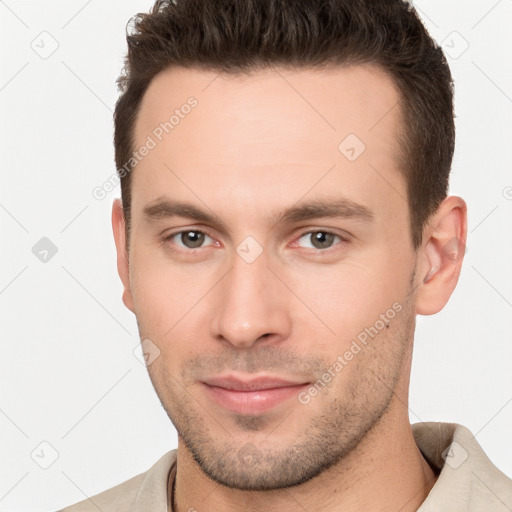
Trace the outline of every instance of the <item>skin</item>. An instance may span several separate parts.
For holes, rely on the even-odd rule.
[[[147,370],[161,402],[178,432],[178,456],[175,499],[176,511],[293,511],[418,510],[437,478],[414,442],[408,415],[408,392],[416,314],[429,315],[441,311],[457,284],[466,237],[466,204],[456,196],[446,198],[424,228],[422,245],[416,250],[412,247],[405,182],[398,169],[398,134],[402,123],[398,93],[392,81],[376,66],[361,65],[348,68],[287,70],[280,68],[229,76],[206,70],[176,68],[164,71],[153,80],[144,96],[135,129],[135,147],[140,147],[155,128],[193,95],[199,103],[136,167],[132,176],[132,220],[129,254],[126,250],[125,227],[121,201],[114,201],[112,219],[125,305],[135,313],[142,341],[148,338],[161,352]],[[296,381],[316,383],[365,328],[372,326],[396,303],[401,309],[306,405],[294,397],[261,414],[236,414],[211,401],[200,381],[228,371],[239,376],[272,375]],[[354,217],[317,217],[300,221],[279,222],[278,214],[305,201],[343,198],[371,210],[371,220]],[[163,197],[192,204],[216,217],[214,222],[179,216],[150,218],[143,211]],[[352,162],[337,149],[348,134],[356,134],[367,148]],[[237,253],[237,247],[250,235],[264,251],[250,264]],[[177,234],[185,230],[206,232],[203,242]],[[311,232],[330,232],[317,245]]]

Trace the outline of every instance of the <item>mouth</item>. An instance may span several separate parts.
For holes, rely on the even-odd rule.
[[[249,379],[243,379],[232,375],[221,377],[214,377],[201,382],[207,396],[216,403],[225,409],[239,414],[252,415],[264,413],[295,396],[310,385],[310,382],[294,380],[286,380],[278,377],[262,376]]]

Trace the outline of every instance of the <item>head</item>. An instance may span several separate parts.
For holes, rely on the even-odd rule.
[[[432,41],[410,5],[399,1],[351,1],[236,0],[230,1],[178,0],[156,3],[151,13],[136,16],[134,30],[128,37],[129,52],[120,82],[122,94],[115,108],[115,160],[121,179],[122,200],[113,204],[113,224],[125,305],[136,314],[140,335],[158,356],[150,359],[149,374],[164,408],[177,429],[182,446],[209,477],[225,485],[242,489],[273,489],[305,482],[351,453],[388,416],[407,422],[407,394],[416,314],[434,314],[444,306],[457,283],[466,235],[466,206],[460,198],[446,196],[454,145],[453,94],[450,72],[440,48]],[[270,407],[262,394],[241,407],[215,385],[219,378],[234,377],[244,380],[272,376],[291,382],[290,396]]]

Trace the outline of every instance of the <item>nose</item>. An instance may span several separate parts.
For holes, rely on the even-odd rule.
[[[274,343],[289,336],[291,328],[291,317],[287,302],[289,298],[285,292],[286,288],[277,277],[274,269],[269,270],[267,259],[264,252],[255,261],[248,263],[237,254],[234,255],[232,268],[216,288],[216,297],[211,326],[213,338],[237,348],[249,348],[258,342]]]

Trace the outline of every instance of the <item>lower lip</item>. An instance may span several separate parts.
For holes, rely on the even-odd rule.
[[[206,392],[211,399],[226,409],[239,414],[253,415],[265,412],[269,410],[288,399],[296,396],[310,384],[306,384],[259,390],[244,391],[232,390],[208,385],[203,383]]]

